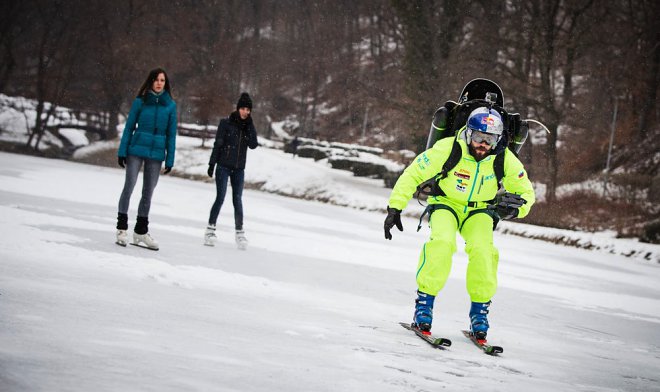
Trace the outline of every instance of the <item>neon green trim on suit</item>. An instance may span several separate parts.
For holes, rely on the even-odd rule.
[[[419,266],[417,270],[416,277],[418,277],[426,262],[425,249],[426,245],[424,245],[421,252]]]
[[[416,277],[419,290],[428,294],[435,295],[444,287],[451,269],[452,257],[456,250],[456,231],[460,233],[466,243],[465,250],[469,258],[466,279],[467,290],[473,302],[488,302],[497,290],[497,270],[499,259],[499,253],[493,244],[493,219],[486,211],[487,202],[495,198],[498,186],[493,166],[495,156],[491,155],[478,162],[469,154],[466,142],[457,136],[463,154],[458,163],[444,179],[436,179],[446,196],[429,197],[428,204],[440,204],[444,208],[436,209],[430,216],[431,235],[420,252]],[[455,138],[446,138],[439,141],[430,149],[423,152],[405,169],[392,190],[388,206],[402,210],[406,207],[418,185],[436,176],[449,156]],[[520,219],[527,215],[535,201],[535,195],[532,185],[522,164],[512,152],[506,149],[504,153],[504,176],[501,182],[507,191],[520,195],[528,202],[518,210]],[[468,202],[477,204],[469,208]]]

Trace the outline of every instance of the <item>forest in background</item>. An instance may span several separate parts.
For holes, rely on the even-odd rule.
[[[254,117],[260,130],[266,130],[270,122],[294,116],[299,123],[298,136],[420,152],[425,144],[433,112],[447,100],[455,100],[466,81],[483,76],[503,86],[506,110],[543,122],[551,132],[535,126],[520,154],[533,180],[546,185],[545,201],[528,218],[532,223],[586,229],[615,228],[621,235],[639,235],[645,226],[660,225],[659,110],[657,95],[660,82],[660,5],[654,0],[576,0],[474,1],[280,0],[194,0],[139,2],[131,0],[101,1],[7,0],[0,5],[0,92],[69,107],[109,113],[109,129],[113,131],[150,69],[160,66],[168,71],[182,122],[214,124],[232,110],[241,91],[249,91],[255,101]],[[589,180],[608,181],[610,186],[598,194],[580,191],[564,195],[556,193],[561,186]],[[36,138],[44,132],[49,112],[43,105],[33,132]],[[606,172],[612,136],[610,170]]]

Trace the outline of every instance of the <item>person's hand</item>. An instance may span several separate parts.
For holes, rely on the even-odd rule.
[[[126,158],[127,157],[118,157],[118,164],[121,168],[125,168]]]
[[[388,214],[384,222],[384,231],[386,239],[391,240],[392,236],[390,230],[396,225],[399,231],[403,231],[403,228],[400,216],[401,210],[395,209],[388,206],[387,209]]]
[[[208,176],[212,178],[214,173],[215,165],[211,164],[210,163],[207,172]]]
[[[519,208],[528,202],[525,199],[518,195],[506,192],[496,198],[496,204],[488,207],[490,209],[495,210],[501,219],[505,220],[512,219],[517,217],[519,212]]]
[[[163,174],[167,174],[171,172],[172,168],[173,167],[170,167],[166,166],[164,171]]]

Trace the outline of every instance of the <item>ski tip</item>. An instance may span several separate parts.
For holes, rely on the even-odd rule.
[[[485,353],[493,356],[497,356],[499,354],[503,353],[503,351],[502,347],[496,346],[487,346],[483,348]]]
[[[485,339],[476,339],[474,335],[470,331],[466,330],[462,330],[463,334],[469,339],[477,346],[483,350],[485,354],[493,356],[497,356],[503,352],[503,348],[499,346],[495,346],[489,345]]]
[[[437,338],[435,344],[440,346],[449,347],[452,345],[452,341],[450,339],[444,338],[439,338],[438,340]]]
[[[430,331],[422,331],[415,327],[413,323],[398,322],[400,325],[406,329],[412,331],[419,337],[436,348],[441,349],[451,346],[452,343],[451,340],[446,338],[433,336]]]

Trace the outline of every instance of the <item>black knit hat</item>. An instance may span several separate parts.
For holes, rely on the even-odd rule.
[[[246,107],[252,110],[252,100],[248,93],[247,92],[243,92],[240,97],[237,103],[236,107],[237,111],[238,109]]]

